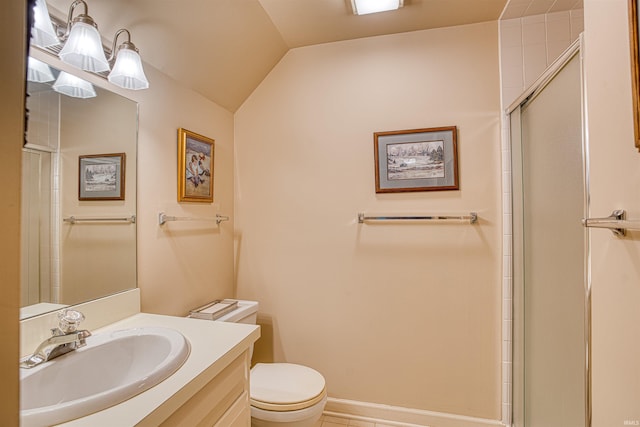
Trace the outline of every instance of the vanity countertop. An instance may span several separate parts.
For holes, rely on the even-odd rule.
[[[182,405],[204,385],[219,373],[232,361],[249,348],[260,336],[259,326],[244,324],[219,322],[204,320],[140,313],[91,332],[95,335],[104,332],[150,326],[171,328],[180,332],[188,339],[191,347],[189,357],[181,368],[158,385],[126,401],[105,410],[59,425],[67,427],[100,427],[157,425]]]

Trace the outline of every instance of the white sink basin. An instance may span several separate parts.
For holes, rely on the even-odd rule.
[[[122,402],[156,385],[174,373],[186,360],[190,352],[189,344],[185,337],[175,330],[157,327],[144,327],[94,335],[87,338],[86,346],[30,369],[20,369],[21,381],[21,426],[26,427],[56,424],[91,414]]]

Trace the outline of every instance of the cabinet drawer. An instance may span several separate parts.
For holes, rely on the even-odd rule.
[[[215,426],[231,408],[237,405],[244,405],[249,411],[248,386],[248,364],[245,352],[228,365],[224,370],[208,383],[160,425],[164,427],[179,426],[189,427],[200,426]]]
[[[251,422],[251,416],[248,392],[245,391],[218,421],[215,425],[215,427],[249,427]]]

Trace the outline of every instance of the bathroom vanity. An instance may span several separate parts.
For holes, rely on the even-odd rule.
[[[179,332],[189,341],[190,353],[183,365],[173,374],[157,385],[121,403],[90,415],[60,424],[69,427],[149,426],[197,425],[220,426],[246,426],[250,424],[249,383],[250,355],[249,348],[260,336],[259,326],[211,321],[142,313],[137,313],[91,331],[95,335],[121,330],[151,327],[169,328]]]
[[[183,366],[160,384],[120,404],[88,416],[60,425],[73,426],[111,427],[115,425],[142,426],[202,425],[245,426],[250,424],[249,389],[249,374],[250,362],[247,349],[259,338],[259,326],[232,324],[185,318],[140,313],[92,332],[96,335],[102,332],[151,326],[159,326],[177,330],[187,338],[191,347],[189,356]]]

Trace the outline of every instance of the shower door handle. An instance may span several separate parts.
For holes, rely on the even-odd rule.
[[[627,230],[640,230],[640,220],[626,220],[626,210],[614,210],[609,217],[601,218],[588,218],[582,219],[582,226],[594,228],[606,228],[611,230],[616,236],[623,237],[625,236]]]

